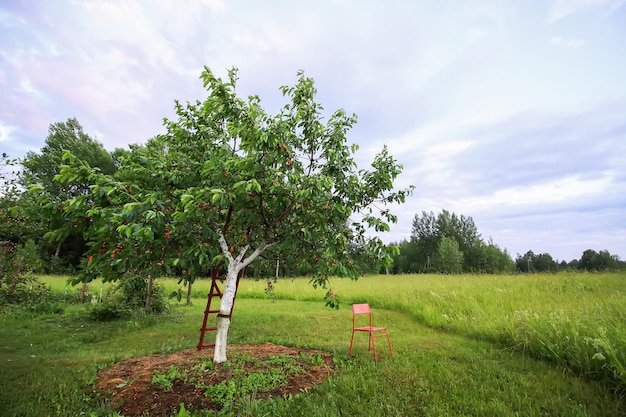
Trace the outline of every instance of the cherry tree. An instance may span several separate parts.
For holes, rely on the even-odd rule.
[[[336,307],[337,300],[328,280],[333,276],[358,278],[360,271],[353,254],[383,261],[389,260],[391,250],[376,234],[387,231],[396,218],[386,206],[391,203],[402,203],[413,188],[394,190],[394,181],[403,169],[384,147],[376,156],[368,170],[359,169],[354,158],[359,146],[347,142],[347,132],[356,122],[356,116],[337,110],[325,120],[322,106],[315,101],[316,93],[313,80],[300,71],[295,85],[280,88],[287,102],[275,116],[265,112],[258,96],[242,99],[236,93],[237,71],[232,69],[224,81],[206,67],[201,76],[209,96],[203,101],[176,105],[177,118],[165,121],[166,133],[131,151],[113,176],[104,175],[76,162],[63,168],[59,179],[80,175],[92,176],[92,196],[67,205],[67,210],[91,204],[85,215],[95,224],[91,231],[92,247],[87,269],[95,273],[116,267],[147,271],[152,276],[167,272],[173,267],[197,270],[205,266],[225,265],[227,272],[218,318],[214,362],[225,363],[230,311],[234,301],[238,274],[261,255],[268,252],[293,259],[297,268],[315,271],[311,284],[325,288],[327,306]]]

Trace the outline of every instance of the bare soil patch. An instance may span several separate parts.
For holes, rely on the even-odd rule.
[[[161,354],[124,360],[98,372],[95,388],[97,392],[111,399],[116,410],[127,416],[166,416],[176,412],[183,402],[187,410],[221,409],[222,405],[214,402],[198,387],[218,384],[232,375],[227,366],[217,365],[213,371],[202,374],[202,380],[187,381],[175,379],[170,391],[152,383],[154,372],[165,372],[173,368],[183,371],[212,358],[214,349],[208,348],[202,350],[190,349],[168,354]],[[297,358],[304,371],[296,375],[289,376],[286,384],[266,393],[256,393],[255,398],[260,399],[293,395],[300,393],[324,382],[329,375],[335,372],[332,355],[326,352],[310,349],[281,346],[269,343],[254,345],[231,345],[228,349],[229,358],[237,352],[256,359],[264,360],[271,356],[287,355]],[[299,359],[308,354],[319,359],[313,362]],[[255,372],[254,363],[247,363],[245,372]]]

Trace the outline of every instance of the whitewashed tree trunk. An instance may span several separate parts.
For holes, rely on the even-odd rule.
[[[269,247],[275,243],[269,243],[261,242],[254,252],[247,257],[245,255],[249,248],[249,245],[242,247],[238,255],[234,257],[230,250],[223,234],[221,228],[215,227],[219,240],[221,250],[228,262],[228,266],[225,285],[222,295],[217,322],[217,328],[213,359],[214,363],[223,363],[227,361],[227,357],[226,353],[228,332],[230,325],[230,315],[234,302],[237,289],[237,279],[240,272]]]
[[[230,324],[230,314],[233,306],[237,288],[237,276],[240,270],[241,263],[238,265],[234,265],[234,260],[228,265],[228,269],[225,286],[222,296],[220,306],[220,310],[217,321],[217,329],[215,345],[214,357],[213,359],[215,363],[221,363],[226,362],[227,358],[226,352],[228,331]]]

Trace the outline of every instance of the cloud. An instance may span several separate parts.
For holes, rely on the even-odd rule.
[[[484,26],[476,26],[469,28],[466,32],[466,36],[468,40],[472,42],[476,42],[480,41],[486,37],[489,33],[489,28]]]
[[[12,132],[17,131],[16,127],[12,126],[9,126],[5,124],[0,120],[0,142],[5,142],[9,141],[12,137]]]
[[[572,175],[562,178],[526,185],[518,185],[499,189],[490,194],[460,199],[454,203],[454,208],[476,213],[486,211],[490,211],[497,207],[499,211],[506,212],[510,215],[514,213],[524,213],[536,207],[550,207],[553,211],[555,206],[562,206],[565,201],[569,206],[573,200],[577,200],[579,204],[585,201],[595,201],[599,200],[612,189],[613,173],[607,173],[600,178],[586,179],[576,175]]]
[[[551,44],[555,46],[563,46],[574,49],[578,48],[584,45],[584,41],[576,39],[566,39],[556,36],[551,38]]]
[[[548,23],[553,23],[571,15],[574,14],[591,9],[608,9],[608,12],[611,13],[617,10],[624,4],[625,0],[555,0],[549,10],[547,18]]]
[[[530,250],[548,252],[561,259],[570,259],[589,247],[607,249],[614,253],[624,250],[616,229],[624,231],[626,224],[616,213],[626,208],[626,178],[621,167],[626,166],[626,120],[623,116],[625,101],[602,103],[587,109],[562,113],[524,112],[509,114],[505,111],[491,115],[476,115],[462,119],[447,119],[426,126],[390,142],[390,149],[406,167],[397,186],[416,185],[415,195],[403,206],[391,210],[400,216],[400,223],[394,226],[386,241],[397,241],[410,236],[412,217],[422,211],[438,212],[444,209],[473,217],[483,237],[493,237],[495,242],[510,249],[513,254]],[[589,230],[589,239],[567,237],[569,233],[588,233],[579,229],[584,224]],[[610,229],[605,242],[601,241],[603,227]]]

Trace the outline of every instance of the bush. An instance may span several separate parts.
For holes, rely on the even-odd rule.
[[[37,248],[34,241],[30,240],[23,245],[16,245],[11,242],[2,242],[0,248],[0,305],[17,304],[35,304],[44,300],[50,294],[50,289],[38,281],[38,279],[30,274],[32,270],[36,268],[40,261],[37,252]]]
[[[50,256],[37,271],[44,274],[59,275],[73,275],[77,272],[75,267],[71,263],[68,259],[63,258],[56,256]]]
[[[122,280],[119,284],[110,290],[105,302],[101,303],[95,303],[90,310],[89,314],[92,319],[98,321],[107,321],[130,318],[134,312],[145,309],[145,303],[147,295],[147,281],[141,277],[133,276]],[[159,285],[153,282],[152,293],[151,308],[150,313],[160,314],[166,311],[168,307],[167,301],[163,288]]]

